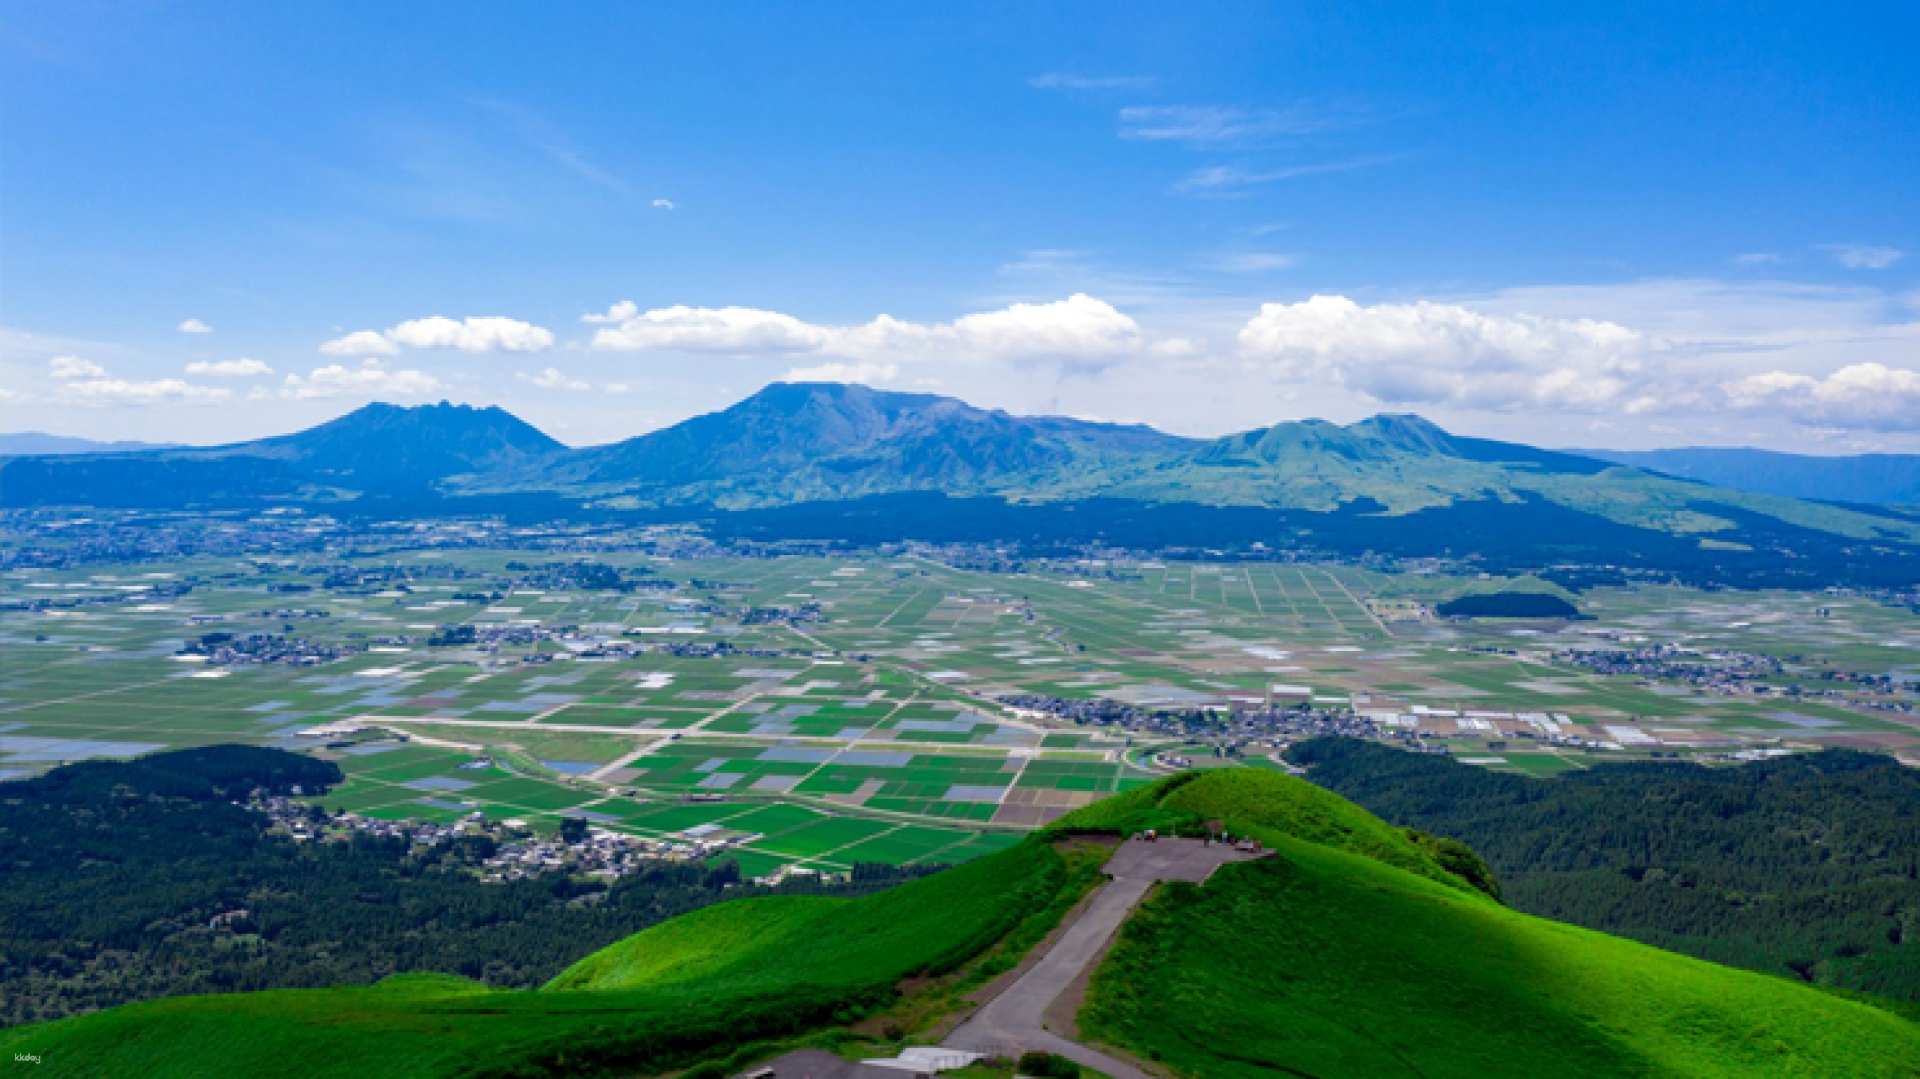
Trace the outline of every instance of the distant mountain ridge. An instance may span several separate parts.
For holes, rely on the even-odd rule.
[[[1303,419],[1208,440],[1175,436],[1146,427],[981,409],[952,398],[831,383],[776,383],[727,408],[610,445],[570,449],[498,407],[369,405],[303,432],[224,446],[0,459],[0,506],[191,507],[298,505],[400,516],[511,512],[522,518],[586,515],[713,521],[729,534],[864,542],[903,539],[1115,544],[1138,547],[1303,549],[1323,554],[1470,557],[1489,567],[1619,566],[1723,583],[1826,584],[1852,580],[1905,587],[1920,573],[1920,514],[1718,488],[1588,456],[1453,434],[1416,415],[1380,415],[1346,425]]]
[[[509,468],[565,452],[565,446],[497,406],[478,408],[444,402],[410,408],[377,402],[297,433],[220,446],[15,458],[0,465],[0,505],[87,504],[108,507],[143,507],[242,504],[257,500],[328,501],[360,495],[426,491],[460,474]]]
[[[71,436],[56,435],[37,431],[0,433],[0,457],[23,455],[72,454],[137,451],[170,448],[175,444],[134,441],[103,441]]]
[[[1803,455],[1749,448],[1688,447],[1640,451],[1588,449],[1566,451],[1728,488],[1798,498],[1890,505],[1920,506],[1920,454],[1869,454],[1838,456]]]

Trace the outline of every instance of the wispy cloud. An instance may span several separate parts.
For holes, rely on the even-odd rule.
[[[1890,246],[1847,243],[1821,245],[1820,249],[1828,253],[1842,266],[1849,269],[1862,269],[1877,270],[1889,268],[1906,256],[1903,250]]]
[[[1159,85],[1160,80],[1155,76],[1121,75],[1095,76],[1061,72],[1049,72],[1028,79],[1028,85],[1036,89],[1059,89],[1082,91],[1144,90],[1152,89]]]
[[[1219,256],[1212,261],[1213,268],[1230,273],[1264,273],[1290,268],[1298,263],[1297,257],[1289,254],[1274,252],[1240,252]]]
[[[665,198],[653,198],[650,203],[651,208],[671,211],[677,208],[677,204],[673,200]]]
[[[547,367],[537,373],[517,372],[515,376],[517,380],[543,389],[560,390],[575,392],[590,392],[594,389],[591,382],[571,376],[554,367]]]
[[[104,377],[107,373],[103,366],[93,361],[72,355],[60,355],[49,359],[48,368],[50,377],[61,380]]]
[[[625,178],[595,162],[559,127],[534,110],[512,102],[489,98],[474,98],[473,104],[504,120],[510,132],[563,169],[592,184],[623,195],[635,195],[635,190]]]
[[[1735,265],[1746,266],[1777,265],[1785,261],[1780,254],[1773,252],[1749,252],[1737,254],[1729,260]]]
[[[1261,170],[1252,170],[1236,166],[1208,166],[1195,171],[1175,184],[1177,190],[1192,193],[1235,194],[1249,188],[1307,176],[1348,172],[1384,164],[1398,159],[1400,155],[1374,155],[1340,160],[1304,164]]]
[[[198,318],[187,318],[180,322],[176,328],[178,332],[190,334],[209,334],[213,332],[213,328],[209,324]]]
[[[1141,105],[1122,108],[1119,112],[1119,136],[1124,139],[1144,141],[1173,141],[1209,145],[1242,142],[1271,137],[1305,135],[1341,125],[1342,119],[1332,114],[1305,106],[1255,109],[1217,105]]]
[[[229,360],[211,361],[195,361],[187,363],[184,369],[187,374],[211,377],[221,377],[238,378],[271,374],[273,369],[265,363],[256,359],[243,357]]]

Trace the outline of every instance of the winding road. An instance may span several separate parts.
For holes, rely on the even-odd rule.
[[[1104,868],[1112,880],[1098,889],[1079,915],[1031,967],[955,1029],[942,1044],[946,1047],[1011,1057],[1030,1050],[1050,1051],[1118,1079],[1154,1079],[1140,1067],[1046,1029],[1045,1016],[1049,1007],[1102,958],[1119,927],[1156,882],[1172,880],[1202,882],[1220,865],[1259,856],[1199,840],[1161,839],[1153,843],[1130,839],[1117,849]]]

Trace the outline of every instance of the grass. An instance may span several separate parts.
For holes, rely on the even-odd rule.
[[[1218,821],[1229,834],[1249,836],[1271,846],[1291,838],[1350,851],[1455,888],[1470,889],[1470,885],[1444,868],[1422,844],[1349,801],[1297,777],[1264,769],[1231,768],[1182,773],[1077,810],[1053,824],[1054,833],[1081,831],[1130,833],[1153,827],[1165,833],[1198,834],[1208,821]]]
[[[1081,1020],[1083,1031],[1166,1063],[1181,1074],[1213,1079],[1276,1073],[1323,1076],[1664,1075],[1908,1076],[1920,1069],[1920,1027],[1889,1012],[1764,975],[1737,971],[1513,911],[1345,851],[1285,838],[1272,859],[1225,868],[1205,887],[1171,884],[1133,916],[1096,976]]]
[[[912,975],[944,972],[987,950],[1067,885],[1065,862],[1045,843],[1035,840],[891,890],[856,900],[782,896],[733,901],[664,923],[582,960],[541,991],[494,991],[462,979],[408,976],[369,987],[171,998],[0,1032],[0,1054],[38,1054],[44,1075],[146,1075],[359,1076],[524,1075],[663,1071],[717,1055],[744,1042],[846,1023],[894,1000],[896,983]]]

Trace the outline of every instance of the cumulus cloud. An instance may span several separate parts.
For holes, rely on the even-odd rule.
[[[1904,258],[1905,252],[1900,249],[1888,246],[1847,243],[1822,245],[1821,249],[1833,257],[1844,268],[1877,270],[1889,268]]]
[[[455,349],[468,352],[508,351],[515,352],[540,351],[551,347],[554,341],[552,333],[546,329],[524,321],[502,317],[473,317],[457,320],[439,316],[404,321],[387,331],[388,338],[403,346],[418,349]]]
[[[671,350],[744,353],[809,351],[823,347],[830,338],[830,331],[780,312],[737,306],[709,308],[680,305],[631,313],[632,303],[615,304],[606,317],[593,320],[611,322],[616,313],[631,312],[616,324],[595,333],[593,348],[620,351]]]
[[[441,388],[441,382],[431,375],[416,369],[388,369],[381,360],[368,357],[357,368],[335,363],[315,368],[306,375],[288,374],[282,382],[281,396],[300,399],[352,396],[387,397],[409,397],[430,394]]]
[[[234,359],[217,361],[194,361],[186,364],[185,369],[186,374],[214,377],[239,378],[271,374],[273,369],[265,363],[256,359],[243,357]]]
[[[1920,371],[1892,367],[1876,362],[1850,364],[1823,376],[1775,370],[1751,375],[1728,382],[1723,387],[1730,403],[1737,409],[1774,411],[1802,424],[1893,431],[1920,431]]]
[[[1621,405],[1642,378],[1649,341],[1626,326],[1602,320],[1483,314],[1458,305],[1426,302],[1364,306],[1344,296],[1317,295],[1297,303],[1268,303],[1239,331],[1238,340],[1244,355],[1282,377],[1312,379],[1341,386],[1386,404],[1447,405],[1502,409],[1528,405],[1582,410]]]
[[[49,375],[55,379],[66,380],[104,377],[107,372],[100,364],[74,355],[57,355],[48,360]]]
[[[620,324],[639,315],[639,307],[632,300],[621,300],[611,305],[606,313],[588,313],[581,316],[580,321],[591,324]]]
[[[784,382],[828,382],[878,384],[890,382],[897,378],[900,369],[894,363],[856,363],[831,362],[823,364],[805,367],[794,367],[781,377]]]
[[[200,319],[190,317],[180,322],[176,328],[178,332],[190,334],[209,334],[213,332],[213,328],[207,323]]]
[[[817,353],[862,362],[881,363],[931,359],[995,359],[1056,358],[1085,361],[1137,351],[1145,343],[1135,321],[1102,300],[1080,292],[1062,300],[1041,304],[1019,303],[938,323],[911,322],[884,314],[859,325],[817,325],[780,312],[744,307],[702,308],[679,306],[637,312],[595,333],[594,348],[621,351],[668,350],[749,354]],[[593,316],[594,321],[609,321],[627,305],[616,305],[607,316]]]
[[[384,331],[361,330],[324,342],[319,349],[323,354],[337,356],[371,356],[394,355],[401,349],[448,349],[469,352],[536,352],[550,348],[554,342],[554,335],[545,328],[518,319],[490,316],[455,319],[437,315],[404,321]]]
[[[515,377],[519,380],[543,389],[562,390],[577,392],[590,392],[594,386],[588,381],[572,377],[553,367],[547,367],[536,374],[518,372]]]
[[[391,355],[398,352],[398,347],[379,331],[361,330],[322,343],[318,349],[323,354],[337,356],[364,356]]]

